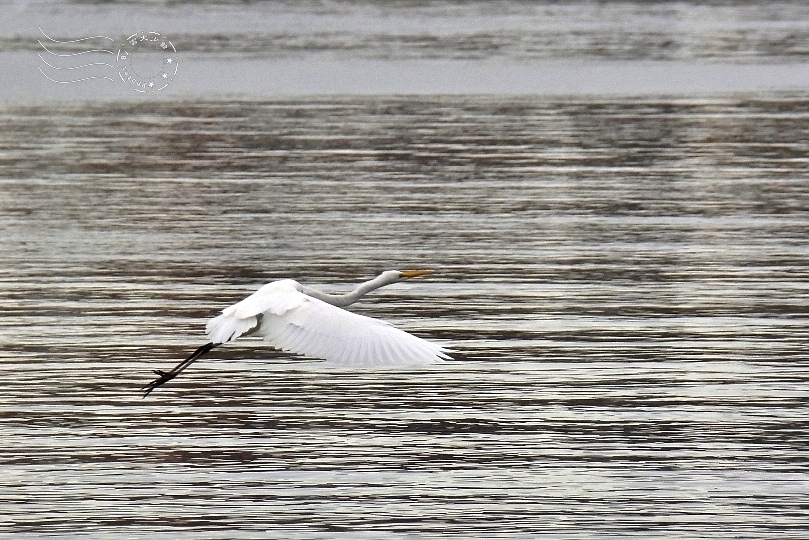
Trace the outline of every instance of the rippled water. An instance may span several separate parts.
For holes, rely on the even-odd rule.
[[[510,536],[540,532],[569,537],[625,536],[629,533],[798,538],[805,532],[806,470],[806,284],[809,187],[806,182],[807,99],[665,101],[448,98],[376,98],[252,103],[177,103],[140,106],[20,109],[5,114],[2,220],[2,398],[3,527],[11,533],[169,535],[197,532],[204,536],[340,536],[412,534]],[[223,348],[144,401],[138,391],[153,368],[170,366],[201,342],[203,320],[265,280],[287,276],[339,290],[386,267],[435,267],[431,279],[381,290],[355,308],[424,336],[455,343],[458,361],[434,368],[389,372],[335,370],[270,350],[250,339]]]
[[[809,525],[807,345],[809,285],[809,98],[804,92],[703,96],[340,96],[239,99],[184,99],[4,105],[0,115],[0,537],[187,538],[804,538]],[[139,390],[155,368],[169,368],[203,342],[204,320],[269,280],[287,277],[338,292],[387,268],[433,267],[435,275],[379,290],[351,308],[457,349],[454,362],[422,369],[342,370],[270,349],[250,337],[218,349],[144,400]]]
[[[783,61],[805,60],[809,52],[809,7],[803,2],[791,0],[764,2],[637,2],[603,3],[583,1],[542,2],[462,0],[411,2],[336,1],[332,2],[199,2],[197,7],[179,2],[126,3],[108,7],[99,2],[59,2],[43,0],[32,6],[30,2],[15,1],[5,16],[14,21],[15,13],[26,17],[15,27],[0,34],[0,50],[31,50],[41,52],[41,32],[58,39],[116,34],[121,39],[134,33],[139,25],[159,26],[159,33],[171,35],[181,51],[233,56],[254,55],[259,57],[321,54],[333,57],[345,56],[392,59],[411,58],[543,58],[652,59],[683,60],[706,59],[748,62],[764,59]],[[67,42],[58,48],[75,52],[87,49],[86,42]],[[110,45],[102,40],[89,43],[104,48]]]

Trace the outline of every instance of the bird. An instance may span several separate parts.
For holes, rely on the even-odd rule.
[[[385,365],[390,366],[436,364],[452,359],[449,355],[451,350],[403,331],[386,322],[344,310],[368,293],[384,286],[433,273],[433,270],[388,270],[371,279],[360,284],[347,294],[331,295],[301,284],[292,279],[282,279],[268,283],[246,298],[222,310],[221,314],[210,319],[206,325],[207,342],[169,371],[152,370],[159,377],[141,388],[144,398],[157,388],[173,379],[195,361],[216,347],[246,335],[257,334],[277,349],[328,361],[338,365]]]

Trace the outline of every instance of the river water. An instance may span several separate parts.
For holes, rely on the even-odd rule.
[[[406,75],[390,93],[373,80],[344,93],[242,90],[231,96],[212,83],[186,95],[142,96],[104,86],[68,90],[36,83],[23,94],[6,89],[0,131],[0,538],[168,538],[805,538],[809,527],[808,359],[809,301],[809,95],[786,80],[729,81],[701,90],[686,83],[662,94],[654,81],[601,92],[576,86],[531,92],[501,81],[500,93],[464,93],[433,78],[446,92],[413,92]],[[185,61],[247,67],[265,55],[311,69],[364,61],[420,69],[434,60],[518,66],[538,62],[553,72],[584,60],[636,72],[652,61],[710,70],[711,64],[764,73],[774,65],[805,79],[806,9],[798,3],[769,8],[727,3],[698,8],[687,4],[555,4],[539,9],[514,1],[492,14],[476,3],[396,4],[392,12],[363,2],[304,8],[272,4],[122,5],[120,9],[151,22],[189,17]],[[341,369],[273,350],[252,337],[219,348],[143,400],[139,388],[204,342],[204,320],[269,280],[291,277],[336,293],[389,268],[432,268],[436,274],[376,291],[351,309],[455,348],[454,361],[434,367],[393,370]],[[286,34],[249,26],[209,58],[203,34],[230,36],[223,10],[255,21],[268,9],[292,28]],[[62,38],[81,35],[80,17],[115,14],[111,6],[75,3],[73,11],[48,5],[46,23],[65,23]],[[26,35],[5,38],[6,55],[17,65],[34,53]],[[299,45],[308,23],[315,29],[306,46]],[[384,25],[386,32],[366,30],[367,21]],[[343,32],[324,31],[337,19]]]

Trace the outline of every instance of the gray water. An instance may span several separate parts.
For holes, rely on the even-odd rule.
[[[233,97],[195,95],[5,104],[0,112],[0,513],[1,537],[162,538],[805,538],[809,527],[807,344],[809,284],[809,94],[791,89],[769,91],[614,95],[352,95]],[[434,268],[435,275],[376,291],[351,309],[455,348],[455,361],[426,369],[343,370],[277,351],[250,337],[219,348],[143,400],[139,388],[203,343],[204,320],[269,280],[287,277],[338,292],[387,268]],[[600,29],[630,39],[634,34],[609,23],[628,9],[624,4]],[[230,63],[261,53],[226,49]],[[763,33],[773,21],[738,17]],[[469,7],[440,4],[462,22]],[[414,17],[435,8],[414,6]],[[710,8],[733,13],[733,4]]]

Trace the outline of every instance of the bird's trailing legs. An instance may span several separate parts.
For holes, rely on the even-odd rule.
[[[171,380],[192,363],[221,343],[207,343],[193,352],[189,357],[184,360],[168,372],[160,370],[152,370],[159,377],[141,388],[144,390],[144,398],[156,388]]]

